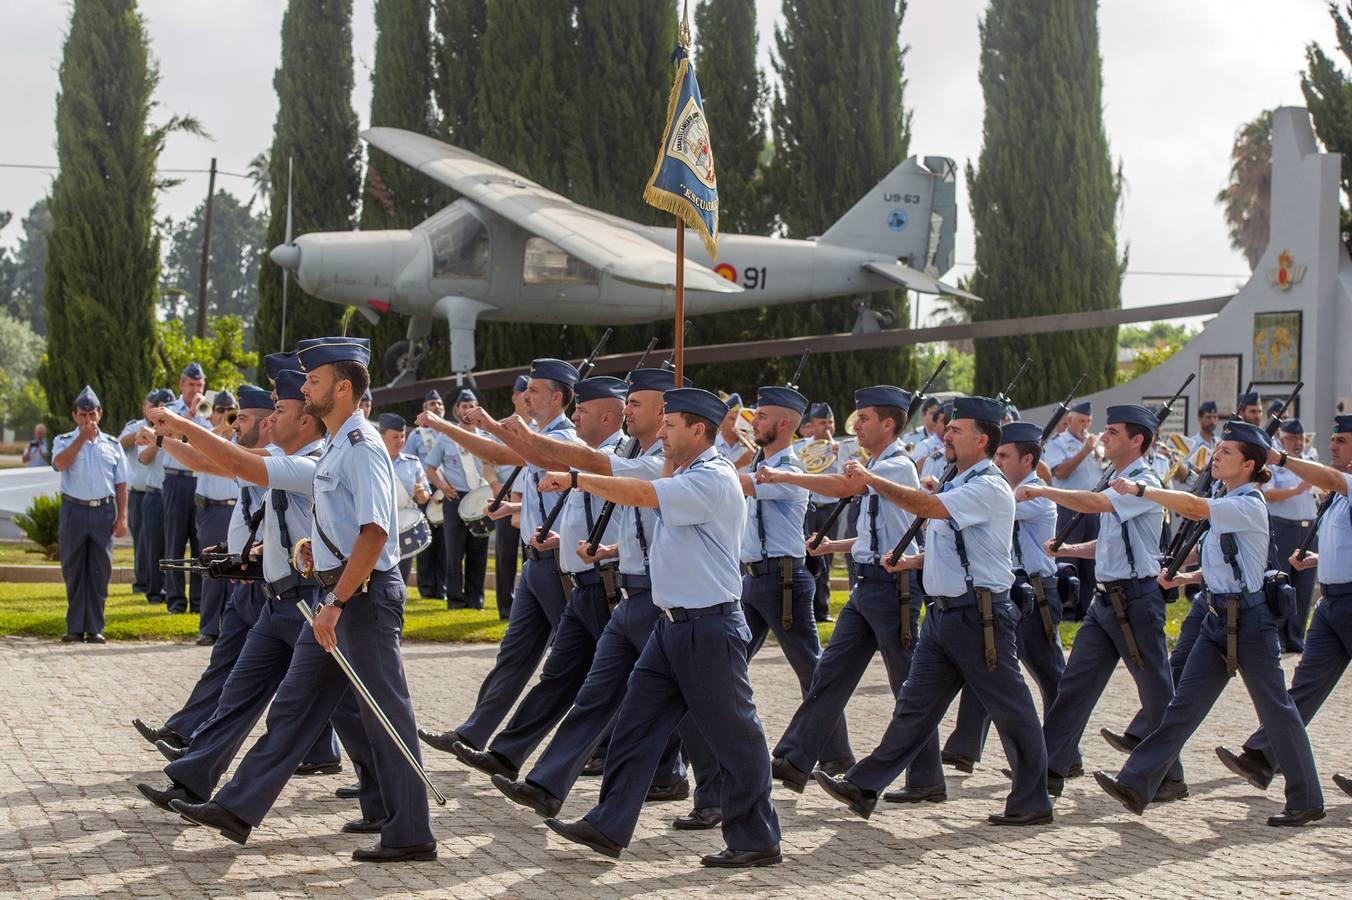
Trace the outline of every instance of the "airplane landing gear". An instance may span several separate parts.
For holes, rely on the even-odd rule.
[[[857,316],[852,329],[853,334],[875,333],[893,327],[895,323],[895,314],[891,309],[875,310],[868,306],[868,297],[860,297],[854,301],[854,307],[857,311]]]
[[[422,341],[401,340],[391,345],[387,350],[383,359],[383,368],[390,385],[398,385],[417,380],[419,373],[427,358],[427,345]]]

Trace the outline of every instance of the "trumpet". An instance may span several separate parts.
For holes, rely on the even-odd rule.
[[[204,417],[210,415],[213,409],[213,398],[203,394],[199,399],[194,410],[197,417]]]

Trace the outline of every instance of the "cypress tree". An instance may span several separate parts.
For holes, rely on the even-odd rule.
[[[1120,304],[1121,263],[1116,250],[1115,216],[1119,195],[1119,177],[1112,167],[1102,116],[1101,75],[1096,3],[1085,0],[992,0],[980,28],[982,46],[980,78],[986,103],[979,170],[967,169],[975,233],[977,267],[971,289],[985,300],[974,309],[976,321],[1117,308]],[[1088,374],[1085,394],[1114,384],[1116,327],[1076,332],[989,339],[976,342],[975,390],[988,395],[1001,389],[1025,357],[1031,357],[1037,378],[1026,381],[1017,398],[1021,406],[1062,398],[1082,372]]]
[[[440,134],[452,144],[477,153],[483,134],[478,105],[478,84],[483,36],[486,27],[487,13],[485,0],[435,0],[436,41],[434,51],[433,93],[440,115]]]
[[[169,129],[196,124],[172,118],[166,126],[150,128],[147,121],[159,72],[150,55],[145,27],[134,0],[75,0],[60,69],[56,122],[59,169],[50,197],[51,228],[43,293],[47,316],[48,356],[39,374],[54,420],[70,428],[68,414],[76,394],[88,381],[100,396],[110,428],[137,415],[150,382],[154,308],[159,274],[159,241],[153,225],[157,161]]]
[[[271,216],[266,237],[269,249],[285,241],[288,159],[294,159],[293,202],[294,235],[315,231],[341,231],[353,228],[360,182],[360,155],[357,119],[350,102],[353,85],[352,60],[351,0],[290,0],[282,22],[281,61],[273,80],[279,103],[270,156],[271,182]],[[335,333],[342,312],[336,305],[305,295],[294,278],[289,286],[285,342],[292,347],[298,339]],[[282,306],[282,270],[268,258],[259,269],[259,305],[255,327],[255,344],[263,355],[279,347]]]

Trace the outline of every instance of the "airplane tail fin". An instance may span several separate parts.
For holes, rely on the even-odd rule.
[[[899,164],[820,237],[819,242],[876,252],[883,258],[900,260],[903,264],[937,278],[952,267],[957,214],[956,197],[956,166],[953,160],[942,157],[925,157],[922,163],[914,156]]]

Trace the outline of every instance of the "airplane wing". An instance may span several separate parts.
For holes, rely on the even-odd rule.
[[[390,127],[375,127],[362,132],[363,140],[528,231],[555,244],[568,253],[615,278],[646,286],[663,287],[674,284],[676,254],[624,226],[624,220],[587,208],[472,153],[416,133]],[[739,293],[743,288],[701,265],[687,259],[685,266],[685,286],[691,290],[724,293]]]
[[[924,273],[895,261],[874,261],[863,264],[865,269],[908,289],[927,294],[950,295],[978,301],[978,297],[962,290],[948,285]]]

